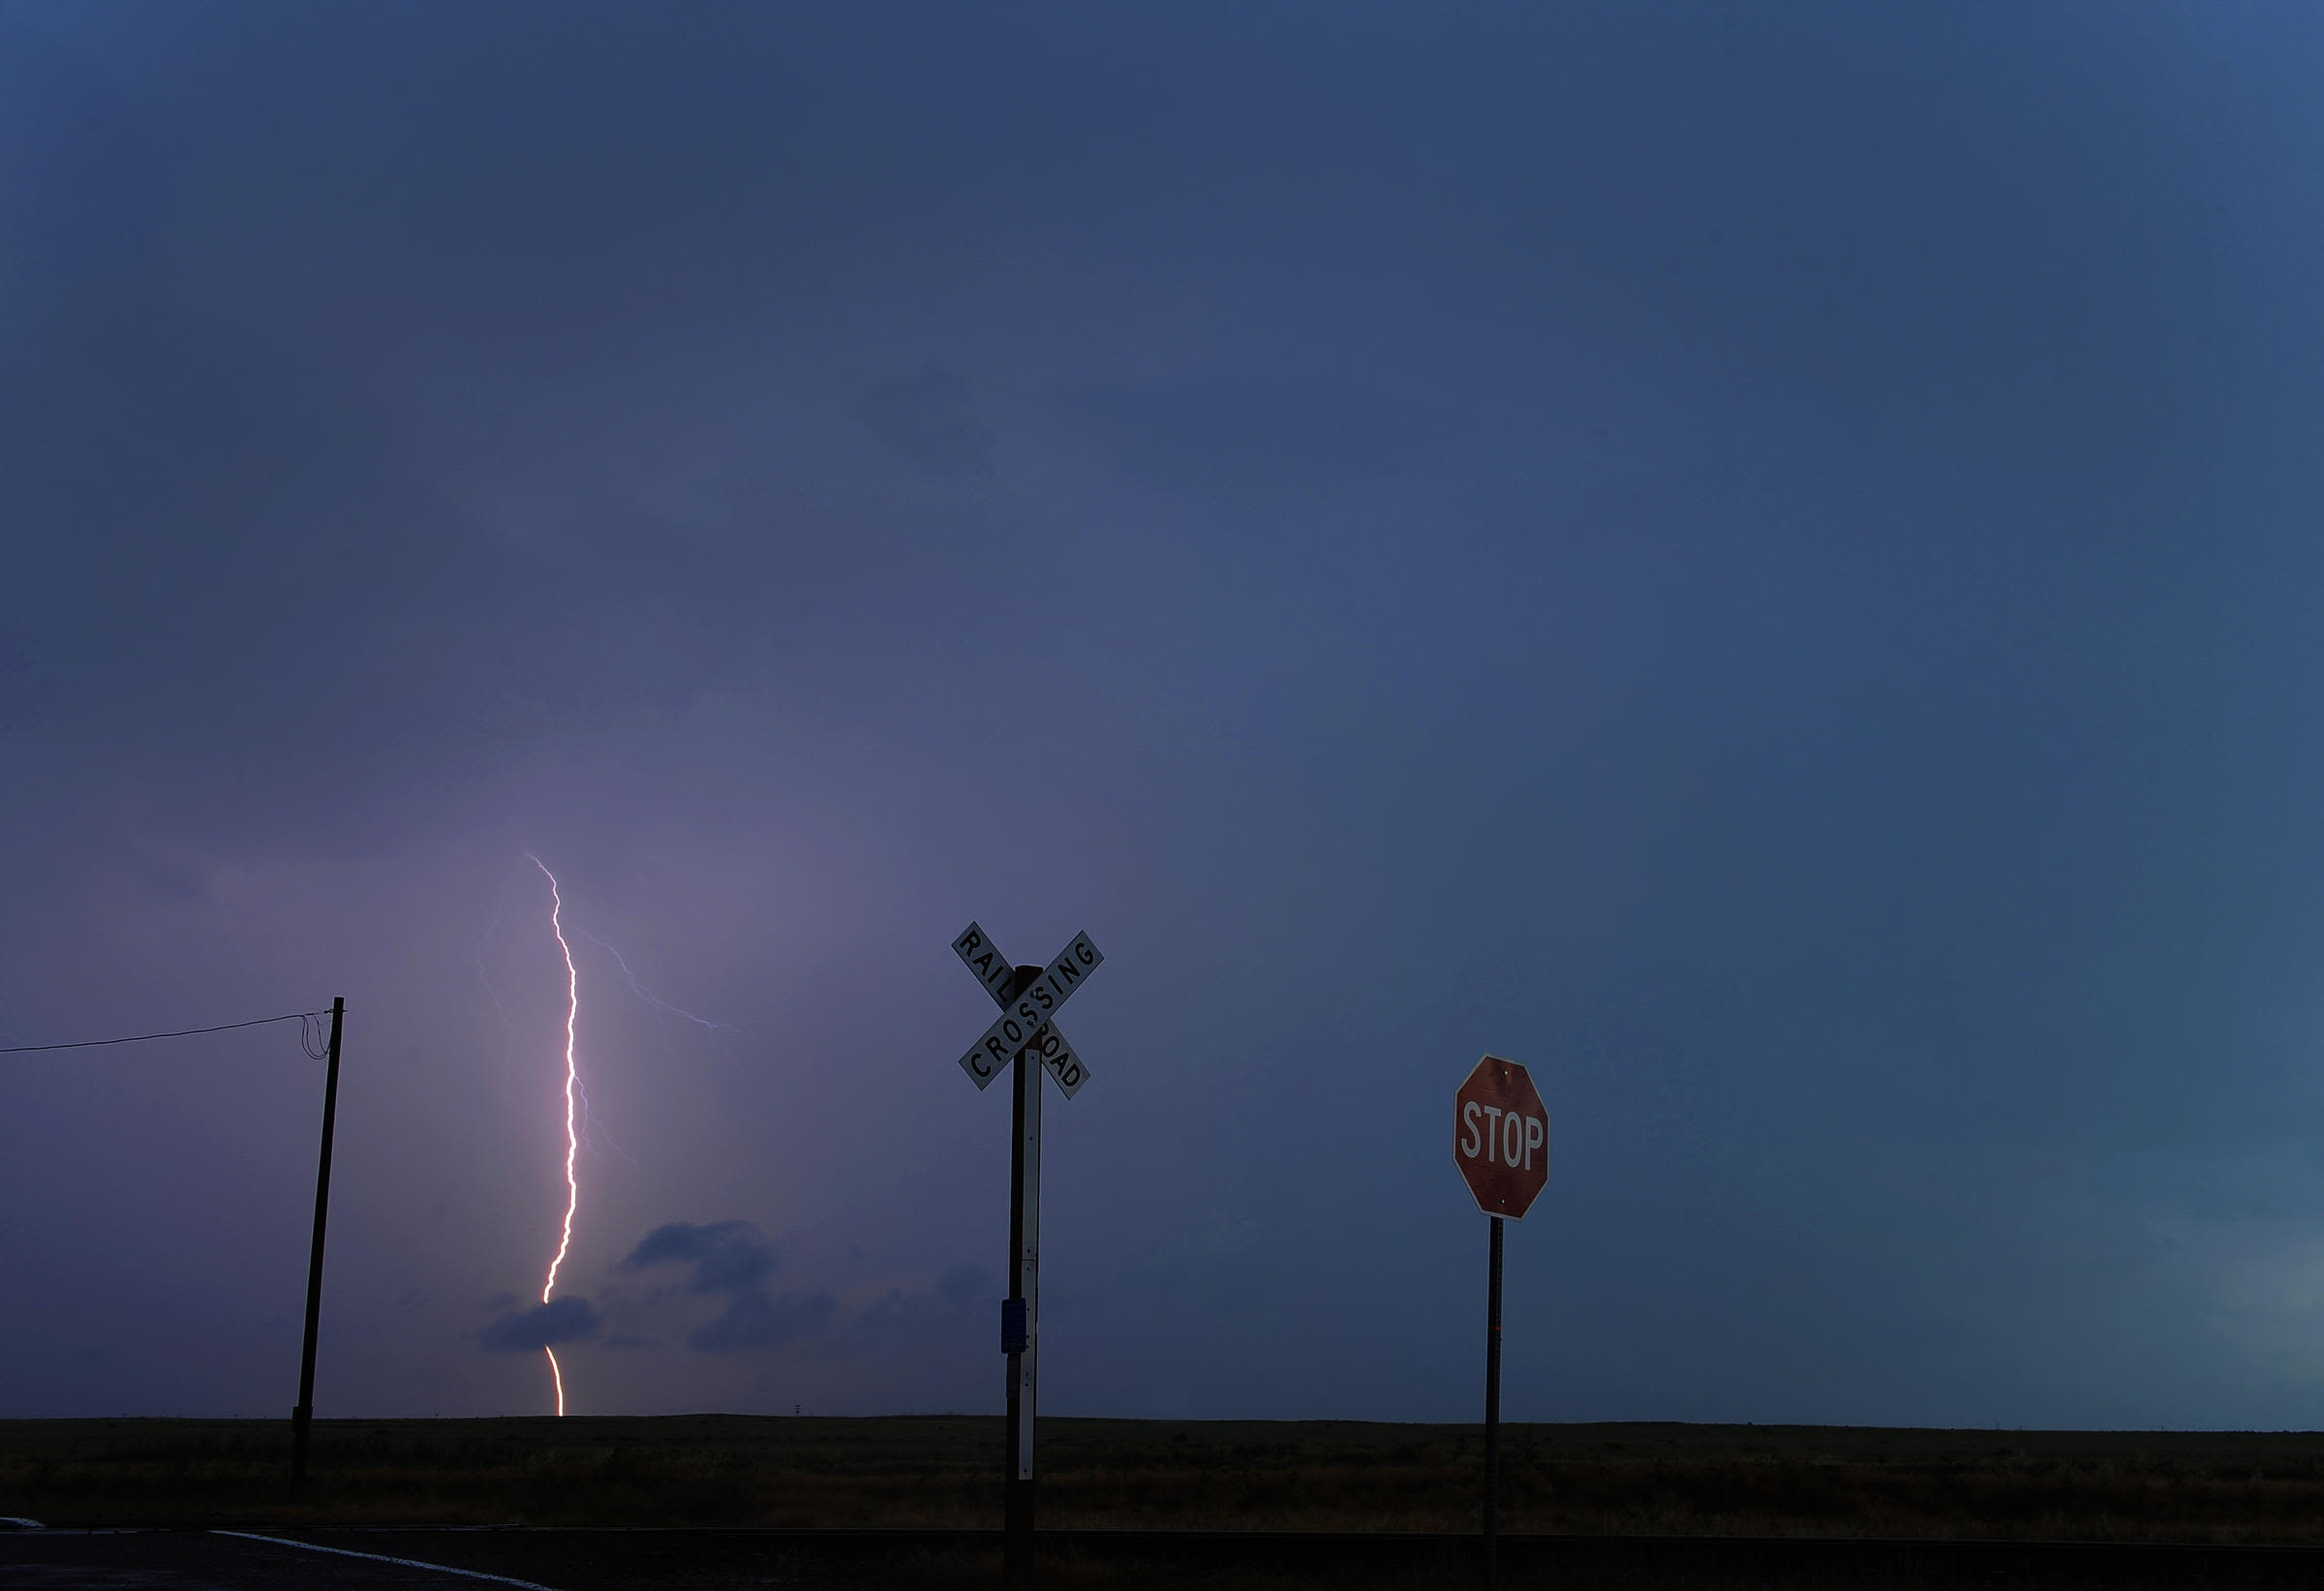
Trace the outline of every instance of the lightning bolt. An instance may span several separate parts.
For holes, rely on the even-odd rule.
[[[552,902],[551,924],[567,970],[568,1007],[566,1033],[565,1122],[567,1147],[565,1161],[565,1177],[568,1194],[558,1248],[548,1267],[541,1297],[542,1304],[549,1302],[559,1271],[569,1251],[579,1194],[575,1171],[579,1141],[576,1126],[577,1094],[580,1088],[575,1054],[577,1016],[577,972],[562,925],[562,899],[556,878],[537,856],[527,853],[550,883]],[[552,1347],[544,1347],[554,1383],[557,1415],[562,1418],[566,1411],[561,1370]]]
[[[619,949],[584,929],[576,929],[578,933],[607,952],[619,965],[633,992],[646,1003],[653,1007],[717,1033],[727,1035],[739,1034],[741,1029],[730,1025],[702,1017],[661,999],[644,987]]]

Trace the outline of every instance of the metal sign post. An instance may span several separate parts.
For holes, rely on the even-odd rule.
[[[1497,1216],[1488,1218],[1490,1237],[1486,1357],[1486,1399],[1483,1450],[1483,1495],[1482,1512],[1485,1591],[1495,1586],[1497,1543],[1498,1437],[1502,1328],[1502,1291],[1505,1220]]]
[[[1041,1122],[1044,1070],[1070,1100],[1088,1078],[1088,1069],[1055,1027],[1052,1015],[1104,959],[1085,933],[1077,935],[1048,966],[1014,966],[994,945],[975,922],[954,940],[954,950],[1000,1006],[1002,1014],[959,1062],[981,1090],[1013,1062],[1009,1297],[1002,1301],[1001,1347],[1007,1362],[1004,1579],[1012,1591],[1031,1584],[1035,1506],[1034,1425],[1037,1404]]]
[[[1484,1586],[1490,1591],[1495,1584],[1497,1542],[1498,1437],[1501,1368],[1504,1239],[1506,1222],[1522,1218],[1546,1184],[1548,1173],[1548,1113],[1523,1065],[1486,1055],[1455,1092],[1454,1160],[1490,1227],[1482,1519]]]
[[[1033,1422],[1037,1405],[1038,1335],[1038,1258],[1039,1248],[1042,1087],[1040,1070],[1030,1063],[1027,1053],[1019,1056],[1014,1076],[1011,1224],[1011,1301],[1017,1306],[1013,1319],[1004,1313],[1003,1345],[1008,1361],[1004,1576],[1011,1586],[1024,1584],[1029,1575],[1035,1509]],[[1019,968],[1020,988],[1028,987],[1040,968]]]

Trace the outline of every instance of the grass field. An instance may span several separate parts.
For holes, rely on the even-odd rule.
[[[0,1422],[0,1512],[51,1521],[234,1520],[637,1525],[980,1527],[999,1522],[1001,1429],[997,1417],[823,1419],[703,1417],[319,1422],[308,1491],[294,1500],[287,1489],[288,1423],[154,1420]],[[1511,1532],[2324,1544],[2324,1439],[2298,1433],[2101,1433],[1651,1424],[1505,1426],[1502,1523]],[[1481,1438],[1478,1427],[1341,1423],[1172,1422],[1045,1419],[1040,1427],[1044,1529],[1461,1530],[1475,1528]]]

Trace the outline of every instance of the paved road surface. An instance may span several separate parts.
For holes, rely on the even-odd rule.
[[[0,1529],[0,1586],[26,1591],[276,1591],[280,1588],[349,1591],[707,1591],[713,1588],[852,1588],[882,1583],[902,1554],[892,1545],[872,1550],[806,1549],[781,1534],[747,1532],[461,1530],[232,1531],[191,1528],[114,1530]],[[984,1554],[972,1547],[958,1567],[973,1573]]]
[[[32,1591],[264,1591],[270,1588],[317,1587],[336,1591],[445,1591],[454,1586],[483,1587],[499,1583],[443,1570],[310,1550],[301,1547],[201,1531],[69,1532],[18,1530],[0,1538],[0,1583]]]
[[[784,1587],[807,1591],[935,1591],[998,1584],[997,1532],[448,1529],[220,1530],[203,1528],[109,1530],[0,1529],[0,1586],[10,1591],[703,1591]],[[2324,1549],[1824,1540],[1513,1537],[1502,1543],[1503,1584],[1613,1591],[1709,1591],[1724,1587],[2017,1591],[2057,1588],[2309,1587],[2324,1585]],[[1264,1584],[1272,1591],[1384,1591],[1474,1584],[1477,1544],[1473,1538],[1410,1535],[1045,1532],[1041,1548],[1051,1583],[1082,1587]]]

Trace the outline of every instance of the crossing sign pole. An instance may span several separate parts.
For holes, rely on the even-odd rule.
[[[1033,1423],[1037,1405],[1039,1258],[1042,1072],[1022,1053],[1014,1069],[1011,1223],[1012,1301],[1018,1305],[1018,1318],[1011,1323],[1004,1314],[1003,1344],[1007,1357],[1004,1580],[1012,1588],[1029,1583],[1035,1509]],[[1020,988],[1029,987],[1040,968],[1018,968]]]
[[[1029,1586],[1032,1573],[1035,1491],[1034,1424],[1037,1402],[1041,1124],[1045,1071],[1070,1100],[1087,1080],[1089,1070],[1055,1027],[1053,1014],[1104,959],[1086,933],[1077,934],[1049,965],[1013,965],[992,943],[979,925],[972,923],[952,944],[956,953],[1001,1007],[1001,1014],[959,1062],[981,1091],[1004,1070],[1013,1070],[1009,1293],[1002,1305],[1001,1345],[1006,1361],[1006,1419],[1004,1579],[1011,1591]]]

